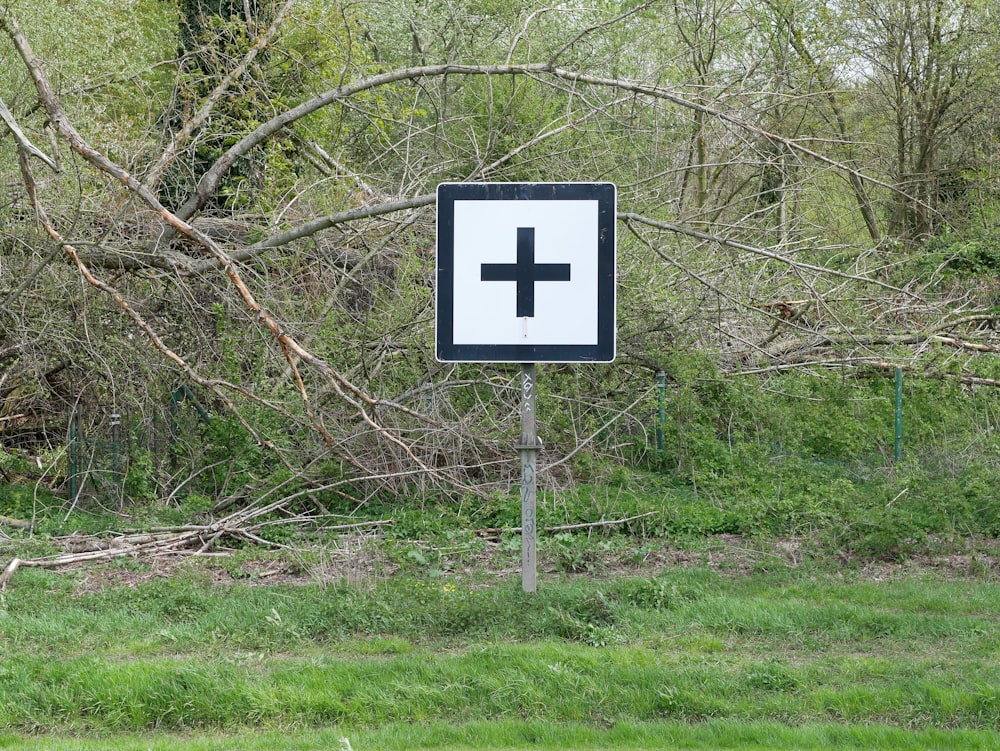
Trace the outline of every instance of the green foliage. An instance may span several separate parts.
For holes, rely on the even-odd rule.
[[[362,50],[353,39],[352,11],[345,9],[332,15],[322,3],[308,2],[299,5],[296,16],[285,23],[285,33],[276,44],[260,50],[251,66],[232,84],[214,108],[210,123],[201,129],[189,162],[173,170],[161,192],[167,204],[177,205],[189,195],[201,174],[239,140],[279,112],[290,108],[306,93],[328,85],[329,78],[342,75],[342,65],[362,57]],[[275,4],[268,2],[231,2],[227,0],[184,0],[180,4],[179,37],[180,66],[173,105],[166,116],[170,129],[178,129],[241,61],[274,19]],[[233,165],[210,202],[210,208],[232,212],[255,212],[267,216],[295,186],[303,170],[300,149],[303,140],[294,136],[276,136]],[[315,119],[302,126],[310,137],[335,135],[337,129]]]
[[[154,458],[150,450],[138,449],[129,457],[128,468],[123,481],[123,493],[130,503],[145,504],[156,499],[156,470]]]
[[[598,548],[585,537],[574,535],[568,532],[558,532],[552,536],[544,538],[542,545],[542,552],[546,557],[554,559],[557,570],[567,573],[583,573],[591,570],[598,560]]]
[[[684,582],[674,577],[651,577],[623,580],[618,582],[612,592],[614,597],[626,605],[648,610],[657,611],[678,607],[685,602],[695,600],[703,594],[705,587],[696,581]]]
[[[907,376],[903,382],[904,455],[914,460],[892,467],[894,398],[892,379],[872,377],[866,379],[844,378],[838,374],[808,375],[791,373],[766,379],[725,380],[697,355],[674,355],[666,360],[668,379],[664,446],[661,453],[646,451],[674,481],[688,486],[697,495],[705,495],[729,515],[730,531],[755,534],[798,534],[840,527],[853,513],[878,528],[899,527],[898,541],[918,541],[927,533],[958,528],[966,534],[975,531],[992,534],[997,506],[986,489],[999,477],[990,426],[1000,402],[993,391],[972,391],[952,381]],[[882,525],[873,509],[903,492],[910,520],[890,512]]]
[[[994,308],[998,303],[991,290],[1000,271],[1000,246],[991,231],[974,229],[958,232],[946,228],[943,232],[926,240],[917,253],[900,253],[899,261],[894,265],[892,276],[894,282],[904,284],[918,278],[924,284],[942,292],[960,287],[975,294],[978,304],[985,308]]]
[[[10,483],[1,483],[0,488],[0,515],[7,516],[23,521],[32,519],[37,506],[35,498],[35,490],[31,487]]]
[[[1000,246],[994,237],[985,237],[954,244],[949,243],[946,238],[941,238],[942,248],[927,247],[927,251],[931,253],[937,253],[943,256],[947,266],[959,275],[972,277],[993,276],[1000,272]]]

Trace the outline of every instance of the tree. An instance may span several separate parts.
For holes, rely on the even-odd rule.
[[[970,144],[967,127],[979,107],[991,108],[984,96],[992,89],[989,59],[996,59],[994,21],[987,5],[971,0],[881,0],[850,8],[849,32],[867,81],[867,91],[882,111],[892,150],[887,155],[889,177],[896,188],[889,214],[888,232],[910,243],[931,237],[945,224],[955,220],[948,200],[963,180],[963,150]]]
[[[187,3],[188,16],[159,13],[128,64],[115,63],[97,83],[56,81],[11,4],[0,12],[7,51],[21,62],[0,90],[6,109],[3,163],[12,175],[5,254],[22,283],[0,287],[0,303],[16,314],[0,319],[0,375],[12,386],[1,392],[8,415],[29,415],[30,397],[49,407],[35,414],[35,441],[55,446],[66,433],[66,414],[81,404],[161,413],[181,384],[221,419],[204,429],[206,452],[159,471],[157,495],[200,489],[235,503],[237,489],[263,508],[286,499],[365,498],[387,489],[480,492],[485,482],[508,480],[513,391],[509,372],[433,362],[433,190],[440,180],[613,180],[620,186],[620,363],[597,374],[582,365],[558,368],[559,382],[585,389],[588,404],[550,444],[551,461],[562,468],[615,422],[634,424],[635,382],[664,367],[667,351],[697,348],[724,373],[744,373],[797,366],[873,367],[932,342],[967,353],[997,349],[987,305],[940,286],[925,300],[920,290],[938,277],[887,270],[872,244],[882,238],[872,194],[915,208],[930,204],[933,190],[914,191],[867,154],[859,129],[876,115],[849,105],[852,91],[869,91],[862,76],[844,74],[844,61],[867,59],[834,35],[820,38],[821,12],[792,2],[536,6],[532,4],[400,2],[387,14],[302,0],[255,6]],[[32,34],[67,45],[73,36],[46,35],[46,17],[31,15]],[[942,115],[928,144],[939,166],[946,120]],[[954,84],[944,115],[958,113]],[[972,54],[966,66],[979,77],[983,63]],[[74,11],[52,6],[52,24]],[[875,60],[877,28],[865,48]],[[99,11],[117,19],[111,2]]]

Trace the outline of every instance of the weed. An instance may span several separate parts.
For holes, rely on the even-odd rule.
[[[684,589],[676,582],[662,578],[627,579],[618,584],[614,591],[623,603],[640,608],[655,610],[665,610],[677,604],[697,597],[698,585]]]
[[[544,554],[553,559],[557,570],[566,573],[582,573],[591,569],[598,559],[597,549],[586,537],[579,537],[568,532],[559,532],[548,538],[543,538],[540,547]]]

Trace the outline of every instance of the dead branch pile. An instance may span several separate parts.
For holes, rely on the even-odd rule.
[[[303,516],[289,517],[276,522],[272,519],[262,519],[282,504],[278,503],[259,507],[249,507],[211,524],[153,528],[147,531],[106,535],[74,535],[61,540],[65,552],[36,558],[25,559],[14,557],[0,574],[0,593],[4,592],[15,573],[22,567],[46,568],[51,569],[77,564],[108,561],[120,558],[147,559],[168,556],[225,556],[231,553],[214,549],[221,540],[247,541],[272,547],[286,548],[287,546],[264,539],[259,533],[263,528],[277,523],[302,525],[315,523],[316,518]],[[333,525],[327,525],[322,529],[343,531],[382,527],[394,523],[392,519]]]

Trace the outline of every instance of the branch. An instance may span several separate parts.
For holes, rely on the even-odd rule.
[[[309,221],[260,241],[248,247],[230,254],[233,260],[242,262],[250,259],[262,253],[310,236],[340,224],[426,206],[436,202],[436,194],[426,194],[411,198],[385,202],[374,206],[365,206],[330,215]],[[192,271],[204,271],[214,266],[213,262],[201,262],[192,267]]]
[[[399,82],[454,75],[487,76],[504,76],[521,75],[537,77],[543,76],[605,88],[611,88],[658,99],[720,119],[748,132],[784,146],[858,178],[897,193],[901,192],[897,187],[873,178],[804,146],[795,140],[782,137],[734,116],[681,97],[658,86],[624,79],[605,78],[559,68],[550,63],[529,63],[518,65],[469,65],[447,64],[407,67],[379,74],[331,89],[276,116],[245,136],[222,155],[203,175],[194,193],[175,213],[183,221],[190,219],[217,190],[222,180],[236,162],[268,138],[294,122],[329,105],[368,90]],[[160,241],[169,240],[172,235],[168,232]]]
[[[20,567],[29,567],[50,569],[74,564],[110,560],[123,557],[135,557],[141,555],[157,556],[184,552],[189,555],[197,555],[204,554],[206,529],[200,529],[166,537],[145,535],[116,537],[100,543],[97,548],[78,552],[70,552],[33,559],[12,558],[0,576],[0,593],[4,593],[10,580]],[[217,535],[229,530],[213,530]],[[195,544],[200,546],[197,551],[190,550]]]
[[[9,294],[0,306],[0,312],[10,312],[9,306],[27,289],[31,286],[48,264],[54,260],[56,256],[60,254],[61,249],[57,244],[42,261],[38,264],[36,268],[26,275],[17,288]]]
[[[263,445],[268,445],[245,420],[225,393],[221,390],[219,382],[202,377],[189,365],[185,359],[170,348],[152,327],[126,299],[111,285],[93,274],[74,246],[66,242],[52,223],[46,212],[37,199],[34,183],[27,160],[23,155],[20,160],[22,174],[28,194],[39,222],[58,248],[64,251],[75,265],[80,274],[88,284],[108,295],[145,335],[154,347],[182,370],[190,380],[213,391],[255,439]]]
[[[661,511],[652,511],[615,520],[601,520],[596,522],[560,525],[542,528],[542,531],[549,533],[555,532],[597,528],[623,525],[638,520],[662,513]],[[475,534],[519,533],[522,527],[497,527],[474,530]]]
[[[147,188],[153,188],[194,132],[208,120],[214,107],[230,88],[233,82],[243,74],[262,50],[271,42],[284,18],[296,0],[289,0],[278,10],[270,26],[253,44],[239,64],[234,67],[204,99],[201,107],[174,135],[170,143],[152,166],[143,183]]]
[[[595,24],[583,30],[551,56],[550,63],[554,65],[556,60],[563,55],[585,37],[599,30],[613,25],[636,14],[648,9],[660,0],[648,0],[648,1],[626,11],[617,16],[597,24]]]
[[[877,361],[865,364],[888,375],[894,373],[896,367],[900,367],[905,372],[911,373],[915,377],[923,377],[938,380],[955,380],[967,385],[980,385],[994,387],[1000,387],[1000,380],[963,374],[937,373],[922,372],[914,373],[912,366],[902,365],[887,362]]]
[[[629,416],[632,409],[649,395],[656,386],[651,386],[624,409],[620,411],[596,431],[582,441],[571,451],[563,457],[542,468],[540,471],[548,471],[557,466],[567,461],[595,439],[604,431],[621,418],[625,416]]]
[[[4,102],[0,98],[0,119],[2,119],[18,143],[18,148],[23,151],[41,160],[51,169],[57,173],[61,171],[55,162],[32,144],[23,132]]]
[[[467,66],[448,64],[410,67],[383,73],[332,89],[278,115],[261,125],[232,146],[203,174],[194,193],[176,212],[177,217],[185,221],[191,218],[217,190],[219,185],[234,163],[268,138],[294,122],[324,107],[362,92],[401,81],[460,74],[475,75],[507,75],[544,72],[549,68],[547,64],[479,66]]]
[[[32,522],[19,520],[8,516],[0,515],[0,525],[4,525],[23,530],[31,530],[33,526]]]
[[[849,334],[839,337],[831,333],[820,334],[809,341],[798,339],[782,342],[763,350],[764,354],[773,359],[781,358],[796,352],[799,358],[805,358],[808,353],[823,349],[834,348],[845,345],[852,345],[865,348],[909,346],[931,343],[936,343],[973,352],[1000,353],[1000,347],[990,344],[966,341],[953,336],[946,336],[925,332],[916,332],[907,334],[881,334],[863,335]]]
[[[914,299],[921,299],[916,294],[870,277],[855,275],[824,267],[793,260],[776,253],[715,235],[674,224],[651,219],[634,213],[623,212],[619,214],[619,219],[636,222],[667,231],[683,234],[700,240],[713,242],[723,246],[747,252],[786,264],[791,267],[874,285],[902,294]]]
[[[10,580],[22,563],[21,559],[14,557],[8,564],[0,575],[0,594],[4,593]]]
[[[225,273],[246,307],[273,336],[290,367],[296,372],[296,359],[303,361],[320,373],[340,399],[352,407],[360,419],[384,439],[397,447],[418,467],[430,476],[455,481],[420,460],[403,440],[378,422],[372,414],[381,403],[419,419],[427,419],[415,411],[396,404],[377,400],[352,383],[323,360],[302,346],[254,296],[243,279],[234,259],[207,235],[164,207],[153,193],[132,175],[88,143],[73,125],[58,100],[39,59],[12,16],[0,16],[0,28],[8,34],[29,70],[42,104],[57,131],[81,157],[93,167],[117,180],[151,207],[168,226],[192,240],[210,254]],[[88,283],[111,295],[122,309],[127,312],[159,350],[167,355],[191,376],[194,372],[186,362],[167,348],[155,333],[114,288],[93,276],[75,249],[60,237],[51,223],[46,221],[46,231],[64,248]],[[331,448],[337,442],[313,413],[302,388],[305,407],[313,427]],[[273,443],[260,438],[225,398],[227,405],[262,445],[274,449]],[[22,171],[30,183],[26,160],[22,159]],[[344,456],[352,465],[362,469],[352,457]]]

